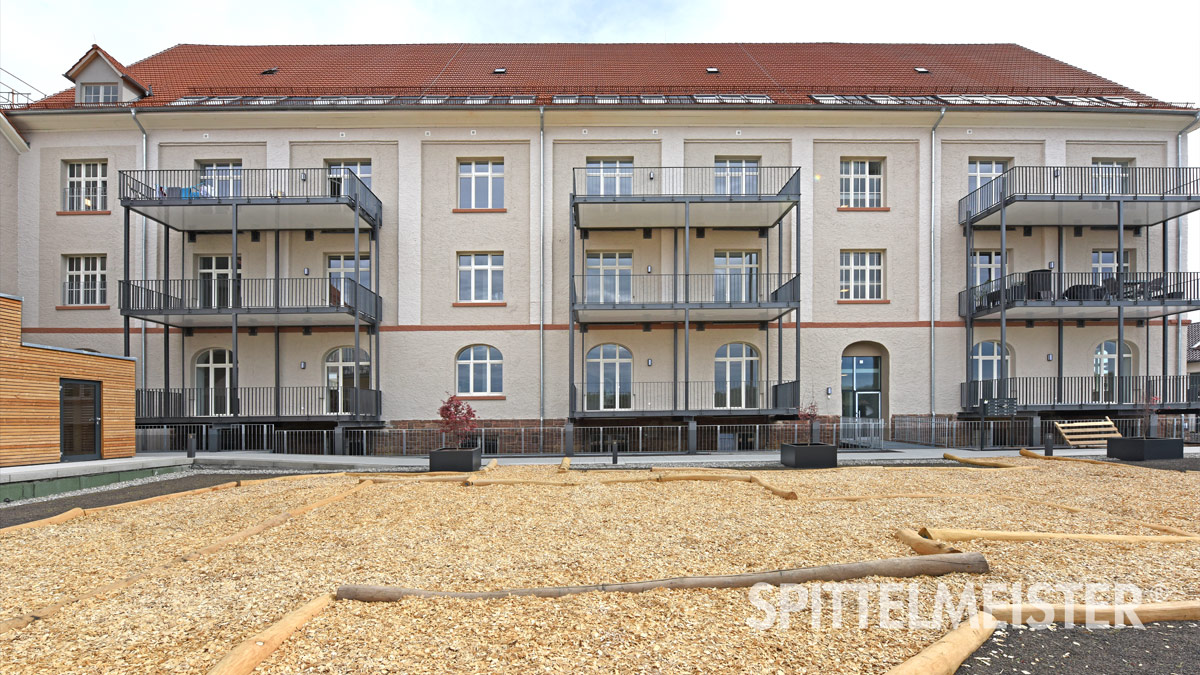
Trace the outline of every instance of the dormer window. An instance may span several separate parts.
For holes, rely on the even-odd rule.
[[[96,104],[117,103],[119,100],[119,89],[117,83],[104,83],[102,84],[86,84],[82,85],[83,89],[81,102],[87,104]]]

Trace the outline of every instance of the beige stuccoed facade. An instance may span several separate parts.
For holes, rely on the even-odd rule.
[[[390,110],[194,111],[148,110],[137,115],[147,131],[146,169],[191,169],[203,162],[240,162],[242,168],[318,168],[345,159],[371,163],[371,189],[383,203],[378,245],[380,330],[382,421],[434,419],[439,402],[456,389],[455,356],[467,345],[488,344],[503,354],[503,387],[472,402],[484,420],[560,421],[568,417],[569,238],[575,237],[576,273],[582,273],[584,251],[631,251],[633,273],[671,274],[674,239],[668,228],[643,233],[633,215],[628,230],[597,232],[580,241],[570,222],[571,173],[592,158],[630,159],[635,167],[711,167],[718,158],[756,158],[762,166],[799,166],[803,199],[782,221],[783,270],[777,269],[778,231],[712,230],[690,241],[692,274],[712,273],[714,251],[758,251],[767,270],[800,274],[801,308],[783,317],[784,331],[751,324],[694,326],[690,338],[692,380],[713,381],[714,355],[723,344],[748,343],[768,357],[761,378],[775,380],[781,354],[783,380],[797,379],[801,403],[815,402],[823,415],[842,415],[843,356],[880,356],[882,416],[960,413],[959,386],[966,376],[965,329],[957,298],[965,288],[966,252],[956,204],[968,191],[968,163],[974,159],[1002,160],[1007,165],[1090,165],[1097,159],[1120,159],[1138,166],[1176,166],[1176,134],[1192,115],[1103,111],[948,110],[930,143],[939,110],[553,110],[533,110]],[[25,339],[46,344],[121,354],[124,342],[116,289],[122,273],[122,222],[117,172],[143,168],[142,135],[128,110],[74,110],[9,115],[30,145],[27,151],[0,142],[0,291],[25,297]],[[274,232],[238,236],[243,278],[325,276],[328,255],[353,253],[350,225],[349,211],[344,223],[315,224],[311,242],[302,228],[279,233],[280,270],[274,268]],[[1112,321],[1068,328],[1066,350],[1058,355],[1054,325],[1009,325],[1008,338],[1013,376],[1054,376],[1060,358],[1065,375],[1090,375],[1097,345],[1116,337]],[[639,324],[575,332],[574,366],[579,384],[584,356],[592,346],[612,342],[629,349],[635,382],[668,382],[675,378],[673,329]],[[322,386],[326,354],[354,342],[348,326],[283,327],[279,336],[279,382],[282,387]],[[457,254],[503,253],[504,300],[480,306],[458,304]],[[457,213],[460,160],[504,161],[504,210]],[[109,213],[63,214],[64,166],[82,160],[107,162]],[[882,298],[877,302],[839,302],[839,253],[845,249],[882,252]],[[66,255],[104,255],[107,260],[108,302],[85,308],[68,307],[63,299]],[[196,387],[196,355],[231,345],[228,325],[170,334],[170,386]],[[883,161],[882,209],[839,210],[839,163],[845,158]],[[241,386],[274,386],[274,333],[262,327],[239,337]],[[194,242],[172,232],[169,278],[195,279],[200,256],[229,255],[229,234],[199,234]],[[1041,269],[1057,257],[1056,228],[1009,231],[1010,270]],[[141,321],[133,319],[132,355],[138,358],[139,386],[162,387],[164,369],[162,329],[150,323],[143,354]],[[1160,320],[1126,329],[1135,374],[1158,374],[1163,356]],[[1112,230],[1067,231],[1065,270],[1088,272],[1094,251],[1116,247]],[[1164,227],[1157,226],[1125,238],[1132,271],[1159,271]],[[164,228],[145,225],[148,278],[164,279]],[[131,278],[142,279],[143,221],[132,215]],[[1175,326],[1170,328],[1166,358],[1170,374],[1182,373]],[[975,235],[978,250],[998,248],[1000,235],[994,231]],[[980,321],[975,341],[998,339],[996,322]],[[1168,231],[1169,270],[1177,270],[1175,220]]]

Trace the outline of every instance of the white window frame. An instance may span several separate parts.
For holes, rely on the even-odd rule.
[[[120,100],[120,88],[118,83],[89,83],[81,85],[82,89],[80,97],[80,102],[86,104],[105,104],[118,103]]]
[[[95,161],[75,161],[67,162],[67,184],[64,193],[63,211],[71,212],[94,211],[107,211],[107,160],[97,160]]]
[[[1116,277],[1118,272],[1117,257],[1117,249],[1093,249],[1092,254],[1091,271],[1094,279],[1093,283],[1099,283],[1104,280]],[[1132,266],[1133,254],[1132,249],[1125,249],[1122,256],[1121,267],[1120,271],[1127,275],[1132,272]]]
[[[989,183],[1004,174],[1008,167],[1007,160],[981,159],[971,158],[968,163],[968,194]]]
[[[632,301],[633,270],[632,261],[633,251],[587,251],[585,256],[584,279],[584,302],[609,304],[628,303]]]
[[[973,379],[977,381],[989,381],[1008,376],[1004,372],[1012,372],[1012,355],[1008,350],[1001,351],[999,340],[985,340],[977,343],[973,346],[971,353],[971,366]],[[983,377],[984,364],[989,364],[993,377],[987,378]],[[983,353],[986,345],[989,353]]]
[[[1001,267],[1001,251],[989,249],[974,249],[971,254],[972,279],[969,287],[973,288],[990,282],[999,279]],[[981,262],[983,256],[986,256],[986,262]],[[984,272],[988,272],[985,277]]]
[[[633,194],[633,158],[609,158],[587,157],[585,163],[585,183],[582,194],[589,196],[628,196]]]
[[[342,196],[343,175],[347,172],[354,173],[366,188],[370,189],[372,180],[372,165],[370,160],[327,160],[331,196]]]
[[[840,163],[840,187],[839,208],[882,208],[883,204],[882,197],[883,171],[884,159],[855,159],[843,158]]]
[[[106,254],[94,254],[92,255],[64,255],[65,276],[63,304],[69,306],[90,306],[107,304],[107,293]]]
[[[503,393],[503,357],[501,351],[491,345],[481,344],[472,344],[460,350],[455,359],[455,389],[459,396],[499,395]],[[467,370],[467,391],[462,390],[460,375],[464,366]],[[476,348],[484,348],[483,358],[477,358]],[[479,377],[478,366],[482,366],[482,378]],[[498,375],[499,382],[495,381]]]
[[[504,160],[483,160],[461,159],[458,162],[458,209],[465,210],[504,209]],[[481,202],[477,193],[479,181],[484,181],[486,189],[486,196]]]
[[[758,302],[760,259],[760,252],[756,250],[715,250],[714,255],[714,301],[719,302]]]
[[[720,346],[714,355],[714,407],[718,409],[751,409],[759,407],[759,380],[761,359],[759,350],[753,344],[742,342],[733,342]],[[731,355],[734,346],[740,346],[741,355]],[[740,371],[740,377],[735,381],[733,375],[735,371]]]
[[[360,391],[370,391],[372,378],[371,357],[367,350],[359,348],[357,360],[344,358],[348,355],[354,358],[355,352],[353,345],[346,345],[333,348],[327,352],[324,361],[324,387],[328,397],[325,409],[327,413],[337,415],[353,414],[354,410],[354,393],[365,374],[366,384]]]
[[[605,343],[592,347],[585,356],[584,389],[584,401],[585,411],[630,410],[633,406],[633,363],[631,351],[622,345],[614,343]]]
[[[1129,159],[1105,158],[1093,158],[1092,164],[1094,173],[1093,182],[1093,188],[1096,194],[1128,194],[1130,190],[1130,180],[1133,161]]]
[[[487,303],[504,301],[504,254],[500,252],[460,252],[456,255],[458,260],[457,271],[457,303]],[[464,277],[467,283],[466,293],[468,297],[464,297]]]
[[[839,254],[839,300],[883,300],[883,251],[875,250],[841,250]]]
[[[715,161],[714,178],[714,193],[722,195],[754,195],[759,194],[760,177],[760,158],[743,158],[717,157]]]
[[[200,179],[199,191],[204,197],[217,198],[242,197],[242,188],[243,168],[240,160],[230,160],[228,161],[207,161],[199,163]]]

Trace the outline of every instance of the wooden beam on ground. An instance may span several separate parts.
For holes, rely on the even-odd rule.
[[[1126,535],[1016,531],[922,528],[919,535],[926,538],[948,541],[966,541],[976,539],[999,541],[1025,541],[1070,540],[1122,543],[1193,543],[1200,544],[1200,537],[1194,537],[1170,535]]]
[[[918,576],[934,576],[955,573],[986,573],[989,569],[984,555],[977,553],[949,554],[899,558],[732,575],[679,577],[636,582],[624,582],[577,586],[540,587],[468,592],[456,591],[437,591],[398,587],[361,585],[343,585],[338,588],[336,599],[372,602],[394,602],[406,597],[445,597],[465,599],[491,599],[517,596],[556,597],[589,592],[611,592],[634,593],[656,589],[737,588],[750,587],[757,583],[781,584],[820,581],[840,581],[875,576],[904,578]]]
[[[887,675],[953,675],[967,658],[991,637],[997,625],[997,619],[990,614],[983,612],[964,622],[937,641],[903,663],[887,671]]]
[[[247,675],[251,673],[279,647],[286,639],[329,605],[334,599],[332,594],[327,593],[318,596],[299,608],[289,613],[262,632],[244,641],[235,647],[208,671],[209,675]]]
[[[1131,625],[1133,616],[1141,623],[1164,621],[1200,621],[1200,601],[1185,601],[1140,604],[1106,605],[1025,604],[1021,605],[1004,604],[986,608],[1000,621],[1016,624],[1033,623],[1065,623],[1068,619],[1077,624],[1086,622],[1090,614],[1093,621],[1106,623],[1110,625]]]
[[[994,468],[1016,468],[1020,465],[995,460],[991,460],[972,458],[961,457],[950,453],[944,453],[943,458],[969,465]]]
[[[62,523],[84,515],[85,511],[83,509],[76,507],[57,515],[42,519],[10,526],[4,528],[0,528],[0,534]]]
[[[953,553],[957,553],[962,552],[944,543],[922,537],[915,531],[910,529],[899,529],[896,534],[897,539],[911,548],[917,553],[923,555],[931,555]]]

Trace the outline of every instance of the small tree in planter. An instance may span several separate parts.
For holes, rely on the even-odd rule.
[[[831,468],[837,465],[837,446],[819,442],[816,431],[819,414],[815,400],[810,400],[809,404],[797,408],[797,420],[801,423],[807,421],[809,432],[807,444],[781,444],[781,463],[787,466],[795,468]]]
[[[1142,408],[1142,437],[1108,438],[1106,451],[1107,457],[1130,461],[1137,461],[1159,459],[1183,459],[1183,440],[1151,436],[1151,423],[1154,410],[1161,401],[1159,397],[1146,395],[1143,399]]]
[[[482,450],[481,445],[473,441],[472,433],[477,428],[475,411],[470,405],[454,394],[448,397],[438,409],[439,421],[439,428],[452,439],[454,444],[429,452],[430,471],[476,471],[480,469]]]

